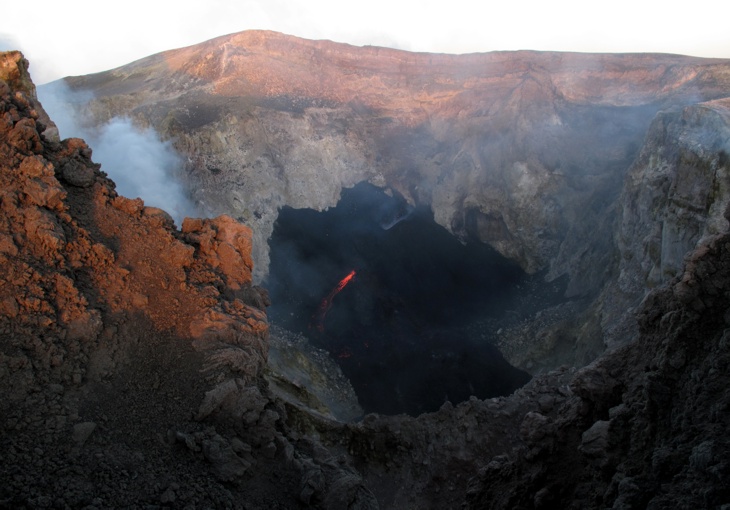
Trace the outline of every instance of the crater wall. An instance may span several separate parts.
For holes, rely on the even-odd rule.
[[[90,123],[101,123],[120,115],[130,116],[140,125],[153,127],[186,158],[178,176],[204,215],[230,214],[253,229],[254,281],[261,281],[269,271],[268,240],[281,207],[324,209],[335,206],[343,189],[364,181],[398,192],[413,205],[430,207],[436,221],[461,240],[486,243],[530,273],[544,271],[548,280],[567,278],[566,297],[586,302],[577,308],[589,314],[579,322],[595,326],[577,332],[562,320],[576,311],[546,315],[525,325],[518,337],[541,337],[539,350],[524,356],[526,346],[511,361],[524,368],[547,351],[562,352],[549,365],[587,362],[599,351],[609,325],[650,286],[675,273],[683,254],[704,234],[715,230],[726,191],[711,174],[724,165],[719,150],[686,165],[706,168],[703,183],[714,191],[680,190],[677,199],[686,191],[695,202],[684,209],[682,222],[658,228],[655,209],[640,211],[631,208],[647,206],[649,195],[664,196],[668,176],[641,178],[642,168],[653,165],[651,147],[661,145],[660,125],[675,125],[676,114],[695,125],[710,123],[700,137],[714,136],[711,117],[730,89],[730,61],[658,54],[580,54],[524,51],[460,55],[421,54],[300,39],[270,32],[252,31],[218,38],[199,45],[159,54],[107,72],[64,80],[69,89],[93,93],[93,100],[76,105]],[[612,297],[593,302],[618,277],[622,283],[612,287]],[[669,147],[664,158],[684,158]],[[651,229],[654,240],[643,239],[643,229]],[[677,127],[668,135],[682,137],[681,128]]]

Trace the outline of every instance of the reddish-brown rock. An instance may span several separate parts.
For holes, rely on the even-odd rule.
[[[27,63],[18,52],[2,53],[0,83],[0,340],[0,372],[11,381],[22,379],[0,402],[3,417],[14,407],[22,410],[24,398],[51,383],[80,389],[105,372],[94,369],[89,360],[99,359],[99,352],[112,352],[109,363],[130,363],[138,356],[132,345],[164,351],[174,347],[164,341],[180,342],[194,359],[193,342],[204,337],[204,354],[219,361],[218,351],[245,345],[245,362],[237,361],[238,376],[253,381],[266,363],[268,326],[264,311],[234,295],[251,296],[251,230],[228,217],[200,221],[201,231],[180,233],[164,211],[144,206],[143,201],[118,196],[112,183],[91,159],[91,149],[80,138],[56,142],[42,134],[46,126],[39,122],[41,109],[27,71]]]
[[[263,374],[268,354],[267,292],[251,285],[251,230],[229,217],[186,221],[184,233],[175,229],[168,213],[116,194],[114,185],[91,159],[91,149],[79,138],[56,142],[46,137],[38,120],[39,103],[22,84],[30,83],[25,60],[17,53],[0,53],[0,68],[17,67],[10,84],[0,79],[0,374],[0,506],[14,508],[165,505],[177,502],[185,506],[241,508],[241,500],[256,508],[296,505],[300,484],[325,469],[328,491],[348,504],[372,497],[352,471],[320,455],[316,463],[298,454],[283,433],[287,411],[267,390]],[[280,487],[272,491],[274,477]]]
[[[724,232],[706,239],[667,286],[650,293],[640,309],[640,336],[578,372],[565,368],[538,377],[509,397],[444,404],[438,412],[412,417],[370,415],[351,425],[336,423],[298,405],[292,394],[303,388],[295,381],[277,381],[290,387],[285,403],[270,394],[262,377],[249,385],[265,357],[265,293],[245,283],[251,276],[246,250],[251,234],[227,218],[187,221],[180,233],[163,212],[117,195],[112,184],[91,161],[88,149],[77,139],[54,143],[44,136],[32,113],[33,98],[0,80],[0,480],[0,506],[11,508],[91,507],[314,508],[723,508],[728,502],[730,397],[730,333],[730,235]],[[70,163],[92,171],[93,179],[65,179],[62,168]],[[727,153],[712,161],[727,167]]]

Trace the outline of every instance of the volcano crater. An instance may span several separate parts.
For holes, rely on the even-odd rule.
[[[460,241],[435,222],[430,208],[409,203],[397,193],[364,182],[343,191],[338,206],[322,212],[309,209],[281,208],[270,242],[271,264],[267,285],[273,301],[268,314],[274,324],[305,335],[316,346],[327,350],[350,380],[365,412],[419,414],[436,410],[447,401],[458,403],[471,397],[486,398],[508,395],[531,379],[529,374],[510,365],[495,346],[494,338],[500,328],[531,312],[532,307],[561,302],[564,285],[548,284],[541,275],[530,275],[488,246],[475,240]]]

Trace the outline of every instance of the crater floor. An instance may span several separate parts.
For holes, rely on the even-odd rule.
[[[365,183],[346,190],[337,206],[325,212],[288,208],[282,209],[270,242],[272,257],[271,274],[266,284],[273,300],[269,313],[272,322],[305,335],[316,345],[329,351],[350,379],[365,411],[387,414],[408,413],[414,415],[438,409],[445,401],[460,402],[473,395],[484,398],[507,395],[528,381],[531,376],[507,363],[494,345],[494,337],[500,326],[519,318],[527,306],[526,295],[536,290],[531,278],[517,266],[480,242],[463,244],[435,222],[428,208],[411,208],[402,197]],[[559,287],[544,284],[549,300],[560,301]]]

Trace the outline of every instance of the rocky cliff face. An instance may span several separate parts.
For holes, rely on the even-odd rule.
[[[593,360],[604,347],[613,348],[623,343],[636,327],[634,311],[649,290],[664,284],[681,273],[685,258],[702,240],[725,231],[728,225],[723,213],[730,201],[729,185],[730,118],[727,98],[659,112],[652,122],[637,157],[628,170],[622,191],[614,206],[617,210],[617,218],[613,226],[613,239],[604,239],[606,254],[615,259],[615,269],[605,284],[599,297],[585,310],[564,311],[567,319],[550,320],[550,315],[560,315],[562,307],[545,310],[538,320],[527,320],[502,334],[501,345],[513,364],[535,371],[535,367],[548,367],[571,361],[578,365]]]
[[[436,221],[462,240],[485,242],[532,274],[544,270],[548,279],[567,278],[566,297],[592,299],[622,273],[621,288],[594,304],[534,317],[499,339],[512,364],[529,371],[589,361],[604,348],[596,333],[612,343],[608,324],[617,322],[620,313],[643,296],[643,278],[633,279],[637,267],[657,263],[657,242],[635,238],[652,221],[656,239],[656,207],[641,216],[627,209],[626,200],[647,204],[643,194],[666,195],[658,179],[638,176],[659,162],[648,154],[652,145],[671,146],[658,126],[681,114],[666,113],[654,121],[655,114],[725,97],[730,89],[729,62],[669,55],[597,55],[529,52],[502,52],[456,56],[412,53],[373,47],[360,48],[323,41],[309,41],[274,33],[253,31],[223,37],[193,47],[162,53],[108,72],[65,80],[73,90],[94,92],[94,100],[79,107],[94,124],[122,114],[154,128],[171,141],[189,161],[179,177],[201,209],[212,215],[229,214],[253,228],[254,280],[259,282],[268,273],[268,240],[281,207],[322,209],[336,205],[342,189],[364,181],[399,192],[413,204],[430,206]],[[724,184],[694,194],[711,196],[711,203],[699,204],[693,233],[671,234],[667,225],[661,262],[648,279],[653,285],[677,271],[683,255],[707,229],[699,216],[717,218],[727,200]],[[684,114],[698,130],[717,108],[708,103]],[[702,155],[708,186],[714,171],[726,165],[717,151]],[[594,324],[585,332],[560,321],[569,314],[571,323]],[[665,133],[677,137],[690,126]],[[645,135],[652,124],[652,133],[642,153]],[[630,167],[628,188],[622,190]],[[577,308],[587,315],[576,319]],[[679,153],[664,158],[683,158]]]
[[[359,423],[344,424],[327,415],[326,398],[307,392],[304,384],[264,366],[268,347],[264,292],[251,284],[250,230],[226,217],[186,221],[178,231],[163,212],[117,195],[113,184],[91,159],[90,150],[81,139],[54,141],[30,86],[26,63],[18,53],[0,54],[0,181],[0,258],[0,445],[4,454],[0,469],[0,506],[10,508],[85,507],[376,508],[724,508],[728,503],[730,396],[728,376],[730,316],[730,233],[709,230],[681,269],[663,273],[667,281],[648,295],[639,309],[639,328],[623,340],[625,344],[581,370],[563,368],[537,377],[510,397],[470,401],[417,417],[368,415]],[[668,196],[647,212],[654,222],[678,223],[690,193],[680,184],[687,173],[705,174],[703,161],[720,177],[728,164],[720,148],[692,136],[692,122],[722,127],[724,104],[720,101],[662,118],[653,127],[669,126],[688,145],[671,148],[648,144],[631,173],[637,177],[655,168],[652,153],[664,156]],[[665,257],[637,252],[647,279],[673,252]],[[717,201],[705,193],[708,215],[720,231],[730,215],[716,217]],[[287,340],[276,343],[277,363],[284,363]],[[641,235],[624,220],[621,231],[626,238]],[[308,364],[300,359],[299,375],[307,373]],[[684,162],[672,177],[671,162]]]
[[[619,215],[615,236],[619,260],[616,278],[607,285],[601,298],[606,345],[613,346],[621,343],[625,321],[618,325],[608,323],[621,315],[621,311],[636,305],[649,289],[662,285],[680,273],[686,256],[703,240],[727,230],[727,219],[722,215],[730,200],[728,189],[730,183],[728,153],[730,149],[730,101],[726,98],[660,112],[651,124],[640,153],[628,172],[622,193],[618,201]]]
[[[681,271],[684,256],[703,238],[723,232],[727,225],[722,213],[728,203],[730,182],[728,152],[730,148],[730,99],[723,99],[689,106],[680,110],[663,112],[656,117],[649,130],[641,153],[630,169],[619,204],[622,208],[618,236],[618,247],[622,254],[619,283],[622,289],[636,292],[637,288],[655,287],[671,279]]]

